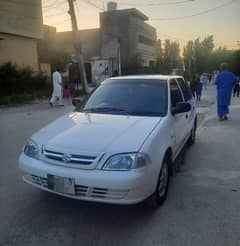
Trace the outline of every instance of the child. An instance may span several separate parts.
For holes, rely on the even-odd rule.
[[[70,101],[71,95],[70,90],[67,85],[65,85],[63,91],[64,104],[67,105],[71,105],[71,99]]]
[[[72,96],[71,95],[70,91],[67,85],[65,85],[64,88],[63,93],[63,97],[68,99]]]

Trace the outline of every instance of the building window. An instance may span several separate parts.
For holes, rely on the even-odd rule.
[[[138,38],[139,43],[141,43],[145,45],[152,46],[154,46],[155,42],[153,40],[142,35],[139,35]]]

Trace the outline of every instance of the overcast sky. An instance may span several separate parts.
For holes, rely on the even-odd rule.
[[[149,17],[148,23],[152,25],[156,28],[158,36],[161,40],[168,39],[178,41],[181,45],[185,44],[187,40],[194,39],[198,37],[203,38],[208,35],[214,35],[215,43],[218,46],[225,46],[230,49],[239,48],[236,41],[240,41],[240,0],[144,0],[118,0],[118,7],[119,9],[135,7],[141,11]],[[67,0],[42,0],[44,21],[45,24],[56,26],[58,31],[62,31],[71,30],[70,19],[67,13],[68,7]],[[78,20],[78,24],[80,29],[96,28],[99,27],[99,14],[106,5],[107,1],[97,0],[76,0],[75,4],[75,8]],[[182,18],[188,16],[198,14],[197,16],[188,18]],[[183,19],[168,20],[170,19],[179,17]],[[205,11],[210,11],[205,14],[201,14]]]

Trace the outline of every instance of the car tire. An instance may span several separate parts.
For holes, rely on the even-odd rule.
[[[197,125],[197,119],[196,119],[193,127],[191,131],[191,133],[187,142],[187,144],[188,146],[192,146],[195,142],[196,137]]]
[[[169,157],[165,157],[163,161],[158,179],[157,185],[154,193],[145,201],[148,206],[151,207],[155,208],[159,207],[163,204],[166,199],[168,191],[170,176],[170,164],[171,162]]]

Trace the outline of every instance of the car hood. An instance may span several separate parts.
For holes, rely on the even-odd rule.
[[[107,151],[120,153],[123,152],[133,152],[138,151],[141,146],[154,128],[159,123],[161,119],[160,117],[144,117],[121,115],[98,114],[74,112],[60,118],[45,127],[32,136],[32,139],[36,141],[39,145],[44,145],[49,148],[54,150],[73,153],[97,154],[102,153]]]

